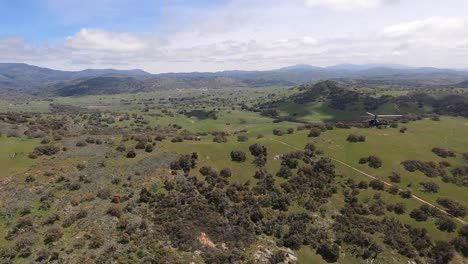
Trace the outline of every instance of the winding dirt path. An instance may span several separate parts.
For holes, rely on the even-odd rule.
[[[369,174],[350,165],[340,160],[333,158],[330,157],[330,159],[359,173],[363,175],[372,179],[377,179],[383,182],[385,185],[390,186],[394,186],[398,187],[398,186],[391,183],[383,180],[376,176]],[[468,223],[462,219],[454,216],[449,213],[444,209],[416,195],[412,194],[412,198],[420,202],[437,209],[438,210],[452,217],[461,223],[467,225]],[[285,142],[278,140],[270,138],[270,140],[275,141],[282,144],[292,148],[296,150],[302,150]]]

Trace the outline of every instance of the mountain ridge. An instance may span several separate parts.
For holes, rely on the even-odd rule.
[[[456,85],[468,80],[468,72],[450,69],[442,69],[430,67],[418,68],[395,64],[368,64],[364,65],[348,64],[342,64],[326,67],[318,67],[306,64],[301,64],[265,71],[247,71],[237,70],[214,72],[189,72],[152,74],[139,69],[127,70],[105,69],[87,69],[80,71],[62,71],[20,63],[0,63],[0,89],[7,90],[16,90],[39,95],[58,95],[62,94],[75,95],[133,92],[181,88],[211,88],[232,87],[260,87],[276,85],[287,86],[294,86],[309,82],[324,80],[353,80],[374,85],[407,85],[411,86],[432,85]],[[73,90],[67,93],[66,89]],[[112,86],[118,87],[113,90]]]

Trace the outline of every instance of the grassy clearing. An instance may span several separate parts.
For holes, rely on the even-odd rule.
[[[32,151],[33,148],[39,144],[39,139],[9,138],[4,137],[0,137],[0,177],[12,176],[12,174],[24,171],[31,165],[36,161],[28,158],[28,154]]]

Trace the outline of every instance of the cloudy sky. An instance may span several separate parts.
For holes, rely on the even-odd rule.
[[[263,70],[303,63],[319,66],[325,66],[344,63],[387,63],[454,68],[468,68],[468,0],[199,0],[13,0],[0,0],[0,62],[21,62],[64,70],[78,70],[88,68],[110,68],[127,69],[140,68],[153,73],[191,71],[213,71],[239,69],[246,70]]]

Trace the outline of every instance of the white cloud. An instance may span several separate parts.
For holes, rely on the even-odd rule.
[[[415,36],[440,37],[443,35],[452,36],[456,33],[468,33],[468,24],[466,18],[454,17],[432,17],[427,19],[422,20],[418,20],[391,25],[387,27],[383,30],[382,36],[389,38],[400,38],[405,37],[410,38],[414,38]],[[445,40],[441,39],[439,41],[443,42]]]
[[[149,47],[149,43],[142,38],[130,33],[123,33],[109,32],[104,30],[83,28],[73,36],[67,37],[65,41],[65,47],[80,50],[94,50],[114,52],[132,52],[141,51]]]
[[[345,11],[359,9],[364,9],[376,7],[381,5],[394,3],[398,0],[305,0],[305,5],[309,7],[317,7],[340,11]]]

